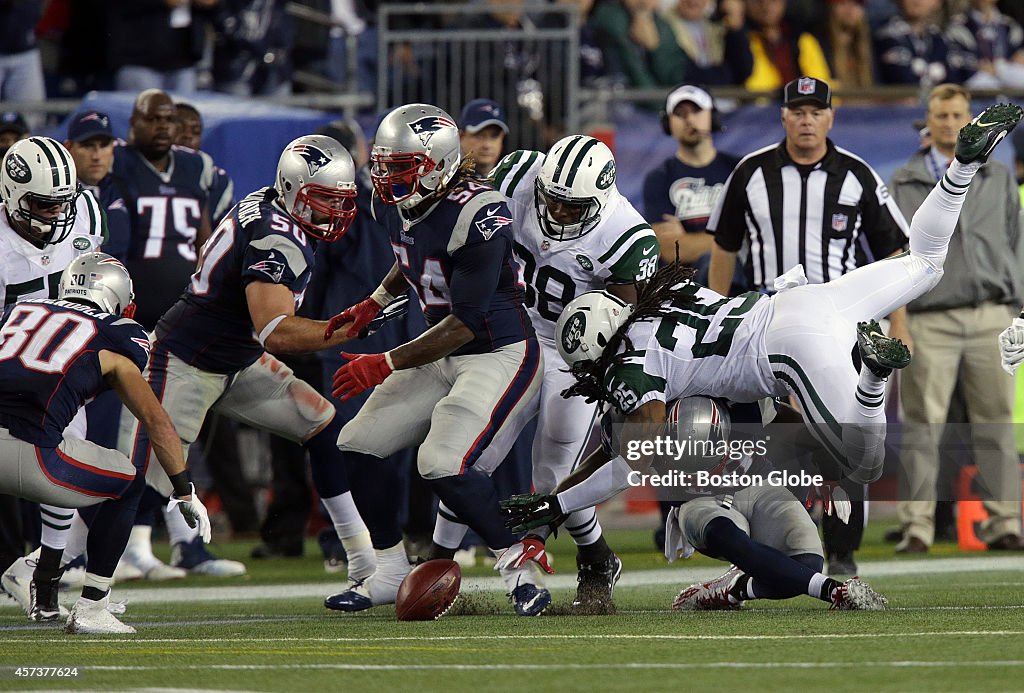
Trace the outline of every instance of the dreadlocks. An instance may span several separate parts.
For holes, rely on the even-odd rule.
[[[573,365],[571,371],[577,382],[562,392],[561,396],[567,399],[574,396],[583,396],[587,402],[612,402],[604,386],[604,377],[608,370],[623,363],[627,352],[632,351],[634,347],[627,333],[630,326],[635,322],[668,316],[664,304],[672,302],[692,302],[692,291],[684,285],[693,277],[695,270],[682,264],[677,260],[661,268],[648,280],[638,284],[637,302],[634,311],[612,336],[598,359],[591,361],[580,361]],[[625,350],[620,354],[620,347],[624,342]]]

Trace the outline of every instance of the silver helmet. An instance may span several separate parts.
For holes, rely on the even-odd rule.
[[[556,323],[555,329],[556,345],[559,353],[570,368],[578,362],[598,360],[611,338],[633,313],[634,307],[606,291],[600,290],[583,293],[566,305]]]
[[[0,167],[0,195],[13,222],[16,231],[37,245],[56,244],[64,240],[70,233],[76,217],[76,198],[79,193],[76,167],[73,158],[62,144],[48,137],[31,137],[14,143],[7,152]]]
[[[602,213],[613,191],[616,175],[616,166],[612,152],[603,142],[592,137],[581,135],[572,135],[556,142],[548,153],[535,181],[535,207],[542,233],[555,240],[567,240],[577,238],[589,232],[600,222]]]
[[[132,318],[135,312],[133,285],[128,271],[120,261],[110,255],[100,252],[90,252],[77,257],[62,273],[58,294],[59,299],[68,301],[89,303],[110,314]]]
[[[321,135],[307,135],[295,139],[284,148],[279,160],[274,185],[283,208],[308,235],[329,242],[337,241],[348,229],[356,215],[356,199],[355,168],[350,153],[334,139]]]
[[[408,104],[395,109],[383,118],[377,130],[371,155],[371,177],[376,193],[384,203],[397,205],[404,210],[414,207],[427,195],[447,183],[457,173],[461,160],[459,132],[455,121],[447,112],[430,104]]]

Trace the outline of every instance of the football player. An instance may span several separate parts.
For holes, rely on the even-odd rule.
[[[174,145],[178,132],[177,110],[171,96],[155,88],[139,92],[130,115],[127,145],[115,147],[112,176],[129,212],[131,234],[124,260],[135,279],[138,298],[137,320],[151,332],[162,315],[172,306],[189,283],[196,266],[198,248],[209,238],[212,229],[234,205],[233,186],[225,172],[217,167],[209,155]],[[140,502],[140,512],[119,572],[120,579],[143,576],[150,579],[184,578],[187,572],[228,577],[246,573],[243,563],[214,557],[175,513],[163,512],[172,546],[172,566],[165,565],[153,554],[150,536],[152,519],[157,507],[166,505],[152,490]]]
[[[107,240],[105,218],[92,192],[80,190],[75,158],[63,145],[47,137],[32,137],[18,141],[5,155],[0,177],[0,293],[4,307],[29,298],[56,298],[62,271],[77,257],[99,249]],[[32,611],[30,584],[34,565],[60,563],[73,522],[81,529],[78,540],[85,541],[84,526],[73,510],[42,504],[41,548],[9,566],[0,579],[0,586],[11,595],[29,615]],[[86,437],[85,411],[76,414],[66,435],[82,439]]]
[[[496,188],[508,197],[512,218],[513,248],[522,269],[521,280],[526,289],[525,301],[543,353],[545,365],[540,395],[526,415],[540,415],[533,450],[533,486],[538,493],[550,493],[580,462],[597,414],[596,404],[579,398],[563,399],[560,393],[574,382],[557,353],[554,341],[555,322],[565,305],[584,292],[601,288],[630,304],[636,300],[635,283],[649,278],[658,267],[659,244],[653,230],[617,189],[615,157],[606,145],[593,137],[573,135],[556,142],[547,155],[534,151],[517,151],[505,157],[491,174]],[[593,506],[574,513],[564,524],[577,545],[578,587],[574,607],[593,613],[611,610],[612,591],[621,571],[621,563],[606,543]],[[433,540],[444,549],[458,548],[466,527],[453,521],[449,509],[441,506]],[[523,542],[527,552],[517,558],[508,553],[503,560],[520,561],[543,550],[549,530],[540,527]]]
[[[379,123],[372,152],[373,216],[387,231],[397,262],[373,294],[332,321],[352,320],[351,336],[411,286],[417,293],[428,327],[420,337],[384,353],[352,355],[334,376],[334,395],[346,399],[377,386],[357,416],[345,425],[337,442],[340,449],[382,458],[402,449],[418,446],[417,469],[444,504],[467,523],[493,551],[499,554],[520,543],[503,524],[496,491],[489,474],[501,461],[526,422],[524,415],[539,392],[543,359],[518,286],[512,246],[511,215],[503,195],[473,173],[471,159],[462,160],[456,123],[444,110],[424,103],[397,107]],[[381,500],[388,503],[387,526],[373,528],[379,568],[372,577],[327,600],[326,607],[348,612],[394,602],[400,583],[410,570],[397,523],[396,493]],[[533,560],[502,572],[518,615],[539,615],[550,603],[550,593],[541,587]]]
[[[689,271],[674,265],[659,271],[643,289],[635,308],[606,292],[591,292],[579,297],[565,308],[556,327],[557,347],[578,381],[567,393],[606,402],[623,413],[636,432],[620,448],[658,436],[666,420],[666,402],[696,394],[722,397],[738,403],[794,394],[802,405],[801,414],[814,436],[835,459],[845,476],[858,483],[869,483],[880,476],[884,453],[885,419],[882,407],[885,380],[892,370],[909,365],[910,353],[903,344],[882,335],[876,320],[929,290],[939,281],[951,236],[972,178],[997,145],[1019,122],[1024,112],[1017,105],[1001,104],[991,107],[960,131],[954,161],[914,216],[910,228],[910,253],[866,266],[826,284],[801,286],[796,272],[789,273],[794,285],[769,298],[754,292],[727,299],[689,281]],[[605,500],[627,487],[630,472],[650,468],[651,457],[641,454],[628,463],[622,453],[582,479],[569,477],[557,496],[521,497],[512,500],[514,527],[540,524]],[[863,363],[859,371],[844,357],[856,343]]]
[[[701,470],[717,475],[719,479],[760,479],[759,483],[741,486],[731,481],[701,485],[697,483],[672,489],[673,507],[666,520],[666,556],[669,561],[692,555],[693,550],[734,564],[721,577],[684,588],[672,603],[675,610],[726,610],[739,608],[745,601],[756,599],[785,599],[806,594],[844,610],[883,610],[887,600],[857,577],[842,583],[823,574],[823,550],[815,524],[804,507],[786,487],[768,482],[775,470],[767,457],[752,444],[748,451],[725,455],[692,453],[667,462],[668,468],[691,473]],[[727,443],[759,440],[761,427],[776,417],[773,401],[738,405],[699,396],[686,397],[669,406],[669,422],[665,435],[692,446],[698,442]],[[602,452],[608,460],[616,455],[616,432],[621,432],[621,414],[609,407],[602,418]]]
[[[289,143],[280,156],[274,185],[249,194],[232,210],[203,247],[200,262],[185,292],[157,324],[152,358],[145,375],[173,421],[185,448],[195,441],[207,413],[211,410],[303,445],[310,455],[314,483],[348,553],[350,578],[358,580],[372,575],[375,563],[369,535],[352,500],[343,461],[335,444],[340,426],[331,404],[270,353],[311,352],[336,346],[349,338],[345,329],[325,340],[326,322],[295,316],[310,278],[318,243],[335,241],[344,234],[356,214],[354,168],[350,154],[332,138],[308,134]],[[144,431],[131,417],[122,415],[119,449],[143,466],[151,448]],[[156,465],[149,465],[149,483],[165,496],[171,491],[168,481]]]
[[[89,532],[87,573],[81,595],[71,611],[65,629],[71,633],[135,633],[135,629],[119,621],[108,609],[111,575],[125,546],[145,477],[124,455],[78,438],[64,436],[64,430],[86,401],[108,387],[116,391],[130,411],[142,421],[153,442],[159,464],[170,481],[174,504],[189,524],[196,527],[207,542],[210,537],[209,518],[188,479],[184,458],[174,427],[141,375],[149,356],[150,343],[144,330],[130,318],[133,312],[131,279],[123,265],[111,256],[94,251],[71,262],[61,276],[58,299],[30,299],[5,307],[0,323],[0,490],[28,499],[73,509],[102,503]],[[58,594],[59,566],[39,564],[33,583],[33,621],[55,621],[59,616]],[[27,203],[38,218],[56,217],[54,205],[41,207],[38,199]],[[62,215],[72,204],[72,200],[57,203]]]

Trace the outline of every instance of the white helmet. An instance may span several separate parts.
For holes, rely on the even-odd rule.
[[[455,121],[447,112],[433,105],[416,103],[398,107],[383,118],[376,132],[371,158],[371,177],[376,193],[385,204],[396,204],[403,209],[415,207],[427,195],[447,183],[457,173],[461,160],[459,132]]]
[[[613,336],[634,311],[634,306],[625,302],[605,290],[585,292],[566,305],[555,325],[556,345],[559,353],[570,368],[578,362],[597,360]]]
[[[76,216],[75,200],[78,194],[77,172],[73,158],[62,144],[48,137],[30,137],[11,146],[4,157],[0,173],[0,195],[17,231],[33,243],[40,245],[61,243],[70,233]],[[59,210],[54,217],[52,208],[57,206]],[[44,215],[42,209],[49,209]]]
[[[62,272],[58,294],[58,299],[76,302],[87,302],[106,312],[117,316],[134,317],[135,309],[133,287],[132,281],[127,269],[118,259],[101,252],[91,252],[79,256]]]
[[[581,135],[572,135],[556,142],[547,155],[535,182],[535,207],[542,233],[555,240],[568,240],[584,235],[597,225],[614,187],[616,175],[616,166],[612,152],[604,143],[592,137]]]
[[[337,241],[348,229],[356,215],[356,199],[355,169],[352,158],[348,151],[334,139],[321,135],[307,135],[295,139],[285,147],[279,159],[274,186],[285,210],[308,235],[329,242]]]

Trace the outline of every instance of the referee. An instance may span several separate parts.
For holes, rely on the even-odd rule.
[[[802,264],[808,283],[823,283],[836,278],[864,264],[902,252],[906,248],[908,225],[879,176],[863,159],[834,145],[827,136],[834,122],[830,84],[810,77],[801,77],[785,85],[781,118],[786,137],[781,143],[753,152],[741,160],[731,175],[706,228],[715,237],[709,271],[710,289],[727,296],[737,255],[743,250],[749,285],[755,290],[771,294],[777,290],[776,279],[795,266]],[[864,502],[855,502],[848,526],[829,516],[823,522],[830,573],[851,574],[857,572],[852,553],[859,547],[865,516]],[[890,334],[910,344],[903,307],[890,316]],[[864,498],[863,489],[844,486],[852,499]]]

